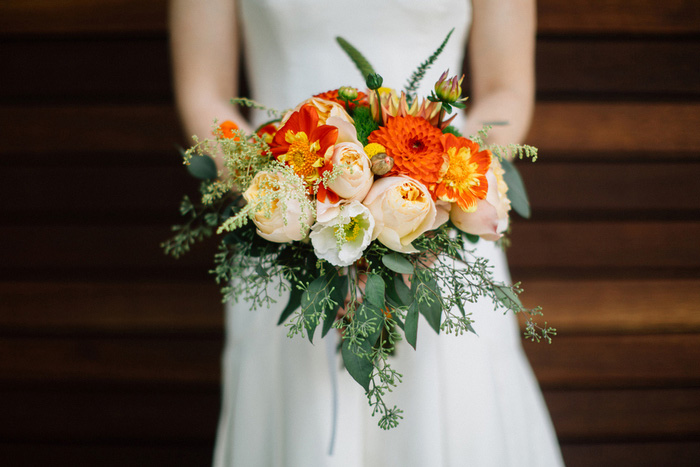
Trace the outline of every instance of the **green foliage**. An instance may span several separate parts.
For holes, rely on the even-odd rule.
[[[416,71],[411,76],[408,82],[404,88],[408,104],[410,105],[416,97],[416,92],[420,86],[421,82],[429,68],[433,65],[444,49],[449,39],[454,31],[454,27],[447,35],[439,47],[427,60],[420,64]]]
[[[414,274],[414,268],[410,261],[407,260],[402,254],[395,252],[382,256],[382,263],[390,270],[400,274]]]
[[[443,134],[453,134],[454,136],[461,137],[462,135],[460,131],[455,127],[451,125],[449,125],[442,130]]]
[[[504,170],[503,176],[508,188],[508,198],[511,202],[511,206],[516,212],[525,218],[530,218],[531,214],[530,204],[528,198],[522,178],[514,165],[507,159],[501,160],[501,165]]]
[[[370,107],[357,107],[353,114],[358,139],[363,146],[368,145],[368,138],[371,133],[379,128],[379,124],[372,118]]]
[[[362,75],[363,79],[366,79],[369,75],[376,74],[373,68],[369,62],[358,50],[342,37],[336,37],[336,40],[340,46],[354,63]]]

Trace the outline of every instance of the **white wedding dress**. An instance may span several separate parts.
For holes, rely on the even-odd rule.
[[[543,399],[521,347],[519,330],[513,316],[494,311],[490,302],[471,306],[478,335],[436,335],[425,321],[420,322],[416,351],[401,341],[392,366],[405,377],[388,399],[405,411],[399,427],[383,432],[371,414],[363,389],[341,368],[339,355],[327,352],[327,339],[338,339],[333,331],[323,341],[317,332],[314,346],[301,337],[288,339],[285,326],[275,326],[286,299],[283,295],[275,307],[252,311],[244,301],[227,306],[227,341],[223,359],[223,400],[214,461],[215,467],[314,467],[337,466],[357,467],[526,466],[554,466],[562,464],[558,445]],[[440,74],[449,67],[453,74],[460,70],[471,16],[470,4],[464,1],[372,0],[311,1],[307,0],[245,0],[239,5],[251,91],[255,100],[277,109],[290,108],[312,95],[348,84],[364,89],[362,77],[334,40],[341,35],[362,51],[388,86],[401,89],[417,66],[432,54],[452,27],[456,29],[448,45],[423,82],[422,95],[426,95]],[[477,254],[491,259],[497,280],[509,280],[503,253],[490,242],[479,241]],[[337,384],[337,420],[333,423],[334,380]],[[328,454],[332,437],[335,441],[332,455]],[[264,121],[265,115],[257,115],[257,122]]]

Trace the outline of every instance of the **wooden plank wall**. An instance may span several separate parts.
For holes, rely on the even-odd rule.
[[[218,409],[219,356],[222,344],[222,318],[215,287],[209,283],[210,247],[177,262],[163,256],[156,245],[167,236],[183,186],[195,187],[183,172],[172,143],[181,139],[172,103],[165,26],[166,0],[69,0],[7,0],[0,4],[0,239],[0,457],[5,465],[195,466],[209,464]],[[552,346],[524,344],[545,393],[568,466],[692,465],[700,455],[700,251],[700,59],[700,4],[693,0],[539,0],[538,101],[530,142],[542,148],[538,164],[521,164],[535,210],[531,222],[516,221],[510,257],[514,277],[524,282],[527,303],[544,305],[547,319],[561,331]]]

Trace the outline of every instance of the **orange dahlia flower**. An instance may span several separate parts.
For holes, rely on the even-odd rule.
[[[387,174],[387,176],[402,174],[406,175],[424,184],[435,198],[435,184],[442,178],[448,167],[448,160],[442,144],[442,132],[422,118],[410,116],[404,117],[389,117],[385,126],[378,129],[371,133],[368,139],[370,143],[379,143],[385,147],[388,155],[394,159],[394,166]]]
[[[449,166],[443,177],[437,185],[435,192],[438,199],[455,203],[463,210],[467,212],[472,212],[476,210],[478,200],[485,199],[488,191],[488,183],[486,174],[491,165],[491,152],[487,150],[481,150],[477,144],[467,138],[455,136],[451,134],[444,134],[443,139],[446,154],[449,160]]]
[[[310,185],[319,179],[322,170],[326,162],[326,152],[335,144],[338,133],[337,128],[329,125],[319,125],[319,117],[314,105],[303,105],[299,111],[293,112],[286,122],[276,133],[270,144],[271,151],[274,157],[288,165]]]

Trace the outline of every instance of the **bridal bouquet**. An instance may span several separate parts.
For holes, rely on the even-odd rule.
[[[486,259],[474,256],[468,245],[481,239],[498,241],[507,227],[510,208],[528,217],[529,209],[520,178],[504,155],[536,157],[536,149],[527,146],[489,147],[484,144],[485,131],[471,138],[462,137],[447,116],[455,109],[464,108],[460,79],[444,73],[429,96],[420,99],[416,94],[420,80],[447,43],[449,35],[435,53],[417,69],[402,93],[382,86],[382,79],[355,48],[339,37],[338,41],[366,78],[367,90],[344,87],[313,96],[284,113],[270,112],[273,119],[249,136],[228,121],[217,126],[211,139],[200,141],[184,153],[191,173],[202,180],[200,204],[185,198],[180,209],[187,222],[173,228],[176,236],[163,244],[167,253],[177,256],[189,250],[191,244],[215,232],[222,235],[213,273],[223,286],[224,301],[244,299],[254,307],[268,307],[286,288],[290,297],[279,318],[279,324],[286,323],[289,336],[305,335],[310,341],[335,329],[342,333],[341,355],[347,372],[363,387],[382,428],[396,427],[401,416],[400,408],[387,406],[383,397],[401,381],[401,375],[391,366],[391,355],[397,342],[404,339],[415,349],[420,314],[436,332],[461,333],[473,331],[468,305],[483,296],[492,299],[495,308],[527,313],[526,335],[533,340],[549,339],[553,329],[536,325],[533,319],[540,309],[525,309],[518,298],[519,286],[494,282]],[[218,174],[210,153],[222,156],[226,170]],[[248,99],[234,99],[235,103],[265,109]]]

